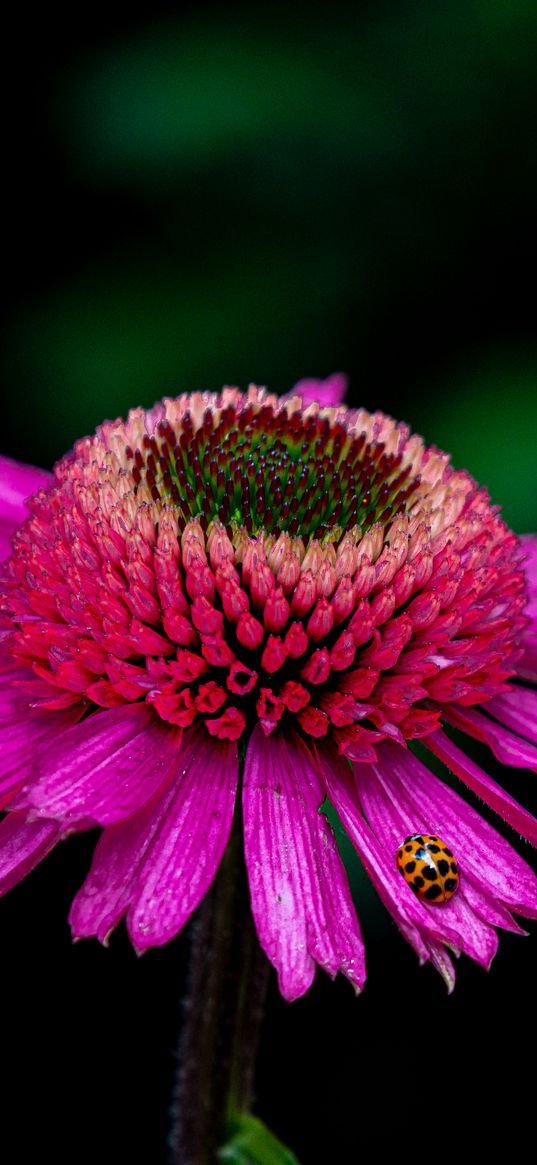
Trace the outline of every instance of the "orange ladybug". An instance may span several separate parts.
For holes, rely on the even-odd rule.
[[[453,853],[438,836],[425,834],[417,834],[408,836],[397,850],[396,859],[397,867],[409,886],[419,898],[430,904],[440,905],[451,899],[459,887],[459,869]]]

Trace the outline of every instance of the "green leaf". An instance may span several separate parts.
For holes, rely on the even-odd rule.
[[[219,1149],[218,1159],[223,1162],[228,1162],[234,1165],[300,1165],[294,1154],[282,1144],[258,1118],[250,1115],[246,1115],[238,1118],[234,1123],[234,1131],[229,1141]]]

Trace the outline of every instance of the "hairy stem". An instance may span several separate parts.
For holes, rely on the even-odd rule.
[[[193,923],[190,967],[184,1022],[180,1040],[178,1077],[173,1109],[173,1126],[170,1142],[170,1165],[214,1165],[218,1148],[235,1118],[251,1109],[256,1055],[270,966],[259,946],[252,918],[242,848],[242,823],[237,810],[229,843],[220,870]]]

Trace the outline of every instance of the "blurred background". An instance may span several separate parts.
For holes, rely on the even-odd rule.
[[[182,4],[154,0],[128,8],[81,4],[73,12],[13,10],[8,17],[4,72],[4,273],[1,452],[47,467],[98,422],[168,394],[254,382],[285,392],[301,377],[348,372],[350,401],[403,418],[482,482],[517,531],[537,529],[536,147],[537,77],[537,7],[529,0],[453,0],[448,4],[401,0],[310,6]],[[370,981],[358,1002],[345,982],[333,985],[322,975],[306,999],[288,1008],[273,994],[259,1066],[259,1112],[296,1151],[302,1163],[353,1161],[365,1144],[388,1156],[410,1133],[456,1117],[482,1122],[484,1110],[522,1111],[528,1094],[524,1074],[503,1071],[525,1057],[534,999],[537,939],[504,938],[490,976],[462,961],[456,993],[450,1000],[430,967],[421,970],[349,857],[369,952]],[[103,1160],[165,1162],[164,1143],[188,939],[137,961],[120,933],[105,952],[95,942],[71,946],[66,923],[68,904],[87,870],[94,838],[71,841],[1,904],[8,1112],[24,1118],[25,1159],[54,1154],[56,1161],[78,1160],[82,1145]],[[513,794],[537,810],[531,777],[503,773]]]

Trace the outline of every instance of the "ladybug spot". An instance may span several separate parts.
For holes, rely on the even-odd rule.
[[[436,853],[440,852],[440,847],[437,845],[429,843],[427,843],[426,847],[428,851],[432,853]]]
[[[409,874],[413,873],[416,867],[416,862],[414,861],[410,861],[406,863],[405,868],[406,873]]]
[[[412,852],[413,846],[411,845],[405,845],[405,851],[408,853]]]
[[[418,875],[414,879],[412,884],[413,888],[420,889],[425,885],[424,881],[422,877]]]
[[[443,851],[448,857],[452,858],[454,856],[453,855],[452,851],[445,846],[443,847]]]
[[[438,873],[435,867],[427,867],[422,871],[425,879],[431,882],[436,881],[438,877]],[[436,895],[432,896],[436,898]]]
[[[423,897],[430,901],[433,901],[443,894],[440,885],[431,885],[423,892]]]
[[[444,877],[448,874],[449,870],[449,863],[444,859],[440,859],[437,864],[439,873]]]
[[[446,891],[451,892],[455,890],[458,884],[456,879],[450,878],[446,880],[444,885]]]
[[[458,868],[457,863],[453,861],[450,865],[451,872],[454,874],[458,874]]]

